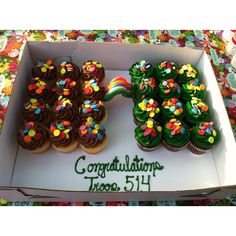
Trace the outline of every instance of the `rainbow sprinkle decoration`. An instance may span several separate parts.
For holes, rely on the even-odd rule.
[[[54,66],[52,60],[47,60],[46,63],[42,61],[38,61],[36,65],[36,67],[40,67],[41,72],[45,73],[49,70],[55,69],[54,68]]]
[[[89,61],[87,62],[83,65],[82,69],[92,73],[93,71],[94,73],[97,69],[98,67],[99,69],[103,67],[104,66],[100,63],[96,61]]]
[[[42,94],[43,92],[48,86],[49,85],[45,84],[47,83],[39,79],[39,77],[33,78],[33,80],[30,84],[29,82],[28,89],[30,91],[35,91],[36,94]]]
[[[132,97],[131,89],[131,85],[124,77],[120,77],[120,76],[112,79],[109,84],[106,88],[106,92],[107,91],[104,97],[104,101],[108,101],[112,99],[115,95],[121,94],[122,96],[130,98]]]
[[[156,84],[156,79],[153,77],[149,78],[144,78],[142,79],[140,84],[139,86],[141,90],[145,90],[144,89],[149,87],[154,88],[155,88]]]
[[[56,84],[57,84],[57,88],[62,89],[63,89],[63,95],[66,96],[70,95],[70,89],[75,87],[76,85],[76,81],[73,80],[69,78],[64,78],[66,79],[59,79]]]
[[[62,97],[64,96],[60,96],[59,95],[58,100],[55,104],[55,108],[57,112],[58,111],[65,109],[67,107],[71,108],[73,105],[69,99],[67,98]]]
[[[178,116],[183,113],[182,103],[178,100],[180,99],[174,98],[172,98],[168,100],[163,102],[162,105],[165,107],[163,108],[169,109],[170,112],[173,112],[174,115]]]
[[[90,79],[92,80],[86,81],[84,83],[84,89],[83,93],[87,95],[89,95],[93,93],[93,92],[97,92],[101,89],[100,88],[97,83],[94,79]]]
[[[82,103],[81,108],[83,113],[88,113],[94,111],[96,112],[99,111],[102,106],[104,106],[103,102],[101,101],[95,101],[85,100],[83,104]]]
[[[151,66],[150,62],[148,62],[144,60],[140,60],[139,62],[134,65],[134,68],[135,70],[139,70],[143,72],[147,71]]]
[[[150,118],[144,123],[146,124],[141,125],[141,128],[144,132],[144,136],[146,136],[150,135],[154,137],[157,135],[156,130],[154,128],[154,120]],[[158,132],[161,132],[162,131],[162,127],[160,126],[158,126],[156,127]]]
[[[164,70],[159,73],[163,74],[167,74],[171,73],[172,68],[174,71],[176,68],[175,63],[173,62],[167,61],[165,61],[161,63],[160,66],[160,67]]]
[[[51,134],[55,137],[58,137],[62,139],[66,138],[67,139],[69,138],[69,134],[72,130],[72,127],[70,122],[65,120],[62,120],[64,121],[52,123],[50,126],[50,130]]]
[[[60,74],[63,75],[67,72],[75,71],[74,70],[74,68],[72,64],[65,61],[66,62],[62,62],[60,65],[61,69],[60,70]]]
[[[204,112],[208,111],[209,108],[208,107],[205,103],[203,103],[201,99],[194,97],[193,96],[190,103],[191,103],[192,110],[191,110],[193,114],[201,114],[203,110]]]
[[[28,112],[32,112],[36,115],[38,115],[42,112],[45,112],[46,109],[50,107],[46,104],[42,102],[44,101],[40,100],[39,100],[35,98],[30,98],[24,105],[24,109],[30,111]]]
[[[217,133],[213,126],[215,124],[212,121],[210,122],[201,122],[199,125],[199,127],[198,134],[202,136],[209,136],[208,141],[209,143],[213,144],[215,140],[214,136],[215,138],[217,135]]]
[[[140,103],[138,105],[142,111],[146,111],[149,112],[149,117],[151,117],[151,118],[155,116],[156,113],[157,115],[160,111],[160,109],[159,109],[157,101],[156,101],[153,99],[142,99],[144,100]]]
[[[19,133],[20,135],[23,139],[25,143],[31,143],[34,139],[37,140],[37,141],[41,139],[42,135],[43,134],[38,133],[38,130],[36,126],[36,123],[31,121],[32,122],[26,122],[23,127],[20,131]]]
[[[180,134],[184,134],[186,130],[185,129],[182,125],[181,121],[177,119],[174,118],[170,120],[165,126],[171,130],[171,134],[170,132],[171,136],[172,136]]]
[[[80,132],[82,136],[84,136],[88,138],[92,137],[93,138],[97,138],[98,140],[102,140],[104,138],[102,134],[98,131],[105,131],[105,129],[103,125],[97,124],[94,122],[92,117],[88,117],[87,120],[84,124],[80,126],[79,131]]]
[[[197,90],[201,91],[199,90],[204,90],[206,89],[204,84],[200,83],[202,84],[199,84],[199,79],[193,79],[195,80],[191,80],[188,82],[186,88],[187,86],[187,89],[195,91]]]
[[[189,77],[195,78],[197,74],[197,71],[193,68],[191,64],[186,64],[182,65],[182,67],[178,70],[178,74],[184,74],[186,71],[186,76]]]
[[[160,83],[166,88],[162,91],[166,94],[167,94],[171,92],[171,89],[175,88],[179,94],[181,91],[180,86],[176,83],[175,83],[174,79],[167,79],[169,80],[165,80]]]

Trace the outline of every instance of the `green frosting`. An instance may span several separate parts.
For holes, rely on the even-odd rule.
[[[209,107],[206,103],[202,102],[202,100],[198,98],[193,97],[192,100],[187,102],[185,106],[185,120],[190,123],[193,124],[195,124],[201,121],[209,121],[210,117],[210,112]]]
[[[212,121],[210,122],[200,122],[194,126],[190,133],[190,139],[192,144],[198,148],[205,149],[203,150],[208,150],[215,146],[218,142],[220,138],[218,129],[215,127],[213,122]]]
[[[133,97],[136,101],[140,102],[145,98],[155,98],[157,95],[157,86],[156,81],[154,77],[150,77],[152,78],[142,78],[139,84],[132,85],[135,87],[133,91]]]
[[[154,121],[153,119],[149,119],[149,120],[145,122],[146,123],[142,125],[138,125],[135,129],[135,137],[138,143],[142,146],[147,148],[151,148],[155,147],[160,144],[160,143],[162,139],[162,128],[159,124],[159,123]]]
[[[190,101],[192,97],[196,97],[202,99],[202,101],[205,97],[206,92],[205,85],[201,83],[199,79],[193,79],[195,80],[190,80],[190,81],[182,85],[182,99],[188,101],[189,99]]]
[[[163,138],[168,145],[178,148],[180,148],[184,146],[189,142],[190,136],[190,132],[188,126],[183,122],[176,119],[171,119],[170,122],[166,123],[163,129]]]
[[[170,78],[174,79],[176,77],[177,73],[177,66],[174,62],[168,61],[164,61],[159,63],[158,63],[155,68],[155,74],[157,79],[161,81],[164,80],[170,79]]]
[[[149,119],[147,118],[152,118],[155,120],[157,120],[160,112],[159,106],[157,102],[153,99],[143,99],[142,102],[138,103],[135,104],[133,108],[133,115],[136,121],[142,124],[143,124]]]
[[[172,79],[170,79],[162,81],[159,85],[159,93],[160,97],[164,99],[173,98],[173,97],[175,98],[179,98],[181,94],[181,90],[179,85]]]
[[[180,84],[186,83],[191,80],[194,79],[195,79],[199,77],[199,73],[197,68],[193,65],[189,64],[186,64],[182,65],[178,71],[178,80]]]
[[[130,75],[132,79],[131,83],[137,83],[139,84],[141,79],[144,77],[149,77],[149,78],[153,76],[154,70],[153,66],[148,62],[144,60],[139,60],[141,61],[137,62],[130,67],[129,72]]]

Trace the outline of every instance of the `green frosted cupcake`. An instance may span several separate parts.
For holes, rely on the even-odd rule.
[[[191,101],[188,101],[185,106],[185,121],[192,125],[193,125],[201,121],[208,121],[210,118],[210,111],[208,105],[200,99],[195,97],[192,97]]]
[[[187,146],[190,136],[190,132],[188,126],[182,121],[181,121],[174,118],[167,123],[165,125],[163,128],[163,145],[169,150],[175,152],[180,150]]]
[[[149,99],[145,98],[140,103],[136,103],[133,108],[133,112],[134,120],[136,124],[143,124],[149,119],[147,118],[152,118],[156,121],[158,120],[159,112],[160,114],[160,109],[158,103],[158,102],[153,99]]]
[[[144,61],[146,60],[139,60],[141,61],[137,62],[130,67],[129,72],[129,73],[131,77],[131,82],[133,83],[137,83],[139,84],[141,79],[145,77],[149,77],[149,78],[153,76],[154,70],[154,69],[150,62]]]
[[[175,79],[169,79],[167,80],[163,80],[159,85],[159,94],[162,99],[177,98],[179,98],[181,94],[181,90],[179,85],[173,80]]]
[[[188,149],[195,154],[199,154],[197,155],[203,154],[210,150],[218,143],[220,138],[218,129],[215,127],[213,122],[211,121],[209,122],[200,122],[193,127],[190,133],[190,142],[188,145]]]
[[[140,84],[136,84],[134,89],[133,91],[133,95],[134,101],[140,102],[145,98],[153,98],[157,97],[158,88],[156,83],[156,79],[153,77],[149,78],[142,78],[140,82]]]
[[[162,128],[159,124],[159,123],[150,118],[142,125],[138,125],[135,129],[135,138],[137,142],[137,144],[142,150],[146,151],[150,151],[156,149],[161,142],[162,138]]]
[[[176,98],[172,98],[168,100],[166,100],[162,103],[161,112],[162,116],[162,120],[168,121],[173,118],[179,119],[179,120],[183,119],[184,115],[184,111],[182,103]]]
[[[187,83],[189,81],[193,79],[195,79],[199,77],[199,73],[197,68],[194,66],[190,64],[186,64],[182,65],[178,71],[178,82],[181,84]]]
[[[174,62],[168,61],[165,61],[158,63],[155,68],[155,72],[156,78],[160,81],[170,79],[170,78],[175,79],[175,78],[177,75],[177,66]]]
[[[190,80],[190,81],[182,85],[182,95],[181,93],[182,99],[186,101],[191,100],[192,97],[196,97],[201,99],[204,100],[206,92],[206,89],[204,84],[199,81],[201,80],[197,79],[193,79],[195,80]]]

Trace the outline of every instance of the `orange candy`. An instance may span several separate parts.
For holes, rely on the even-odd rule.
[[[35,92],[38,94],[41,94],[42,92],[42,91],[39,87],[38,90],[37,88]]]
[[[68,121],[62,121],[62,124],[65,126],[69,126],[70,124],[70,122]]]
[[[24,136],[24,140],[26,143],[30,143],[32,141],[31,137],[27,135],[28,136]]]
[[[207,106],[203,106],[202,109],[203,111],[207,111],[208,109],[208,107]]]

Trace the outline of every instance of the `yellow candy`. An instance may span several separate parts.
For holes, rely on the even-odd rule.
[[[69,136],[66,132],[65,136],[66,134],[66,139],[70,138],[69,137]]]
[[[87,120],[88,122],[92,122],[93,120],[93,118],[92,117],[88,117]]]
[[[158,108],[156,108],[155,111],[155,113],[159,113],[160,109]]]
[[[212,144],[213,142],[214,144],[214,138],[213,137],[209,137],[208,141]]]
[[[160,133],[162,131],[162,127],[160,126],[158,126],[157,129]]]
[[[213,136],[216,136],[217,134],[215,130],[213,130]]]
[[[96,68],[102,68],[102,65],[100,64],[95,65],[98,67]]]
[[[44,67],[42,67],[41,70],[43,73],[47,71],[48,70]]]
[[[70,132],[70,129],[66,129],[65,131],[64,129],[64,133],[66,133],[66,134]]]
[[[151,98],[149,101],[149,104],[153,104],[154,102],[153,98],[152,100]]]
[[[179,110],[175,110],[174,113],[174,114],[178,116],[179,114],[180,116],[180,111]]]
[[[183,74],[184,73],[183,69],[181,69],[177,72],[180,74]]]
[[[153,122],[151,121],[147,121],[147,127],[149,128],[153,128]]]
[[[155,113],[153,111],[149,113],[149,117],[154,117],[155,115]]]
[[[99,132],[95,129],[93,129],[92,132],[92,134],[97,134]]]
[[[174,118],[169,121],[172,123],[177,121],[178,120]]]
[[[53,135],[57,137],[58,136],[60,135],[60,131],[56,129],[55,131],[54,129]]]
[[[85,108],[89,108],[91,106],[89,104],[85,104]]]
[[[185,65],[183,65],[182,68],[182,70],[187,70],[189,68]],[[181,69],[180,68],[180,70],[181,70]]]
[[[194,73],[191,74],[191,75],[194,79],[196,77]]]
[[[97,86],[95,86],[94,89],[95,92],[99,91],[99,87]]]
[[[97,129],[98,131],[100,127],[97,123],[95,126],[96,131]]]

